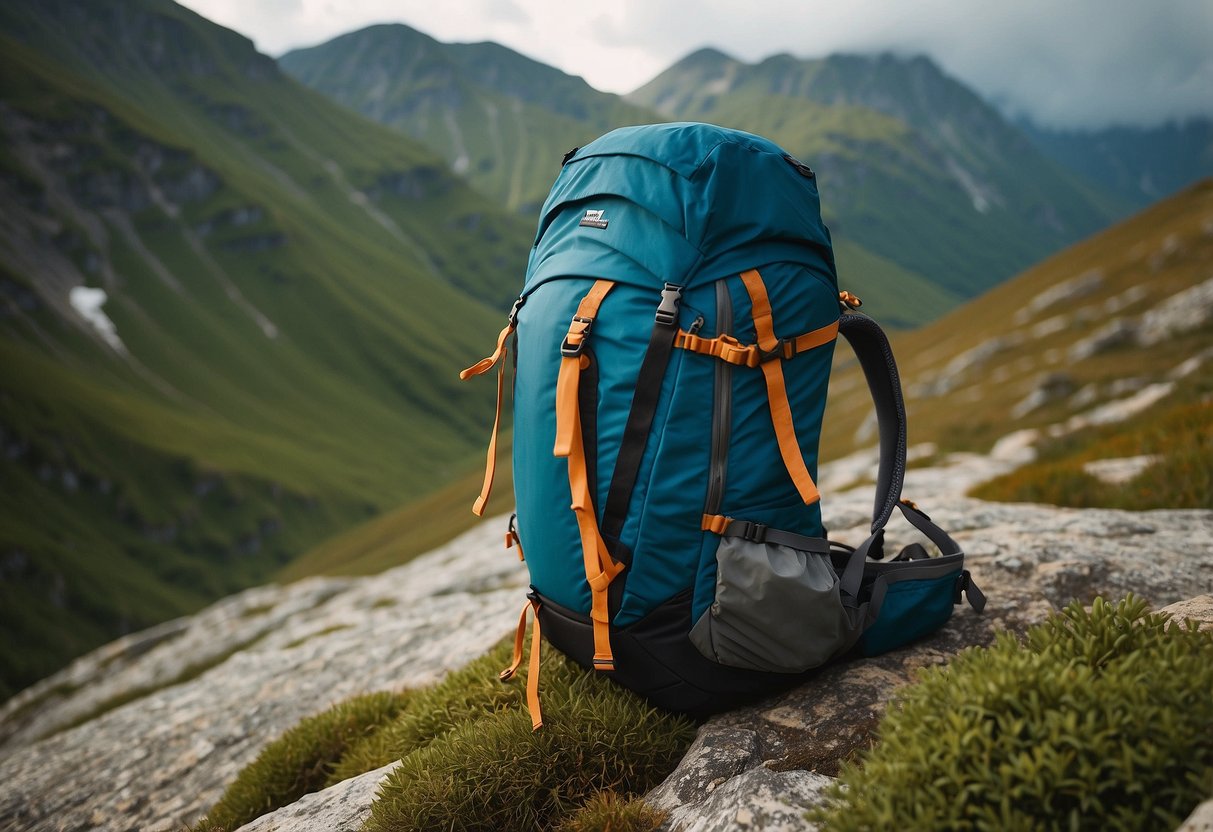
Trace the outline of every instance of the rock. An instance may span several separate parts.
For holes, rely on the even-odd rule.
[[[1153,346],[1174,336],[1201,328],[1213,320],[1213,276],[1202,282],[1177,293],[1148,311],[1142,316],[1137,329],[1137,342],[1143,346]]]
[[[1150,466],[1161,460],[1161,455],[1138,455],[1138,456],[1096,460],[1088,462],[1083,465],[1083,471],[1107,483],[1114,484],[1123,484],[1133,479]]]
[[[125,638],[94,652],[5,704],[0,717],[0,829],[176,830],[203,815],[238,771],[267,744],[301,719],[357,693],[426,684],[475,657],[512,629],[526,586],[526,569],[501,548],[502,521],[491,521],[410,564],[371,578],[314,578],[284,587],[261,587],[221,601],[201,613]],[[1020,631],[1072,598],[1119,597],[1132,590],[1158,607],[1213,592],[1213,511],[1127,511],[1063,509],[1040,505],[987,503],[962,496],[971,486],[1015,467],[1031,446],[1020,436],[997,457],[958,453],[907,472],[906,489],[968,552],[966,564],[990,599],[983,616],[960,606],[947,626],[930,637],[889,654],[828,666],[802,686],[706,721],[691,751],[668,780],[647,797],[685,829],[810,829],[803,816],[843,761],[869,745],[880,714],[920,668],[942,664],[966,645],[988,643],[999,630]],[[258,830],[355,829],[373,798],[375,777],[370,775],[304,799],[249,826]],[[872,509],[871,485],[827,493],[824,517],[833,537],[855,544],[866,537]],[[852,482],[875,461],[868,453],[824,466],[818,481]],[[899,518],[887,531],[890,551],[921,538]],[[1190,601],[1184,616],[1207,616],[1211,598]]]
[[[1213,832],[1213,798],[1199,805],[1178,829],[1177,832]]]
[[[1104,278],[1101,270],[1093,269],[1075,277],[1057,284],[1047,290],[1040,293],[1028,304],[1017,312],[1014,319],[1015,325],[1023,325],[1044,309],[1054,306],[1068,304],[1075,300],[1093,293],[1103,286]]]
[[[261,587],[221,601],[190,619],[167,626],[159,642],[138,656],[135,642],[122,641],[88,655],[6,704],[0,719],[0,828],[44,831],[81,828],[112,830],[178,829],[202,816],[236,775],[267,744],[303,718],[359,693],[425,685],[481,654],[512,629],[527,586],[524,566],[500,544],[504,521],[486,523],[415,562],[367,579],[314,578],[284,587]]]
[[[1200,630],[1213,630],[1213,595],[1208,594],[1172,604],[1164,607],[1160,611],[1171,615],[1174,620],[1181,621],[1196,621]]]
[[[347,832],[358,832],[369,815],[371,806],[381,784],[398,763],[393,763],[350,779],[319,792],[305,796],[293,804],[263,816],[239,828],[239,832]]]

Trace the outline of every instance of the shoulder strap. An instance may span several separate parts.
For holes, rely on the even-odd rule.
[[[871,530],[875,533],[886,525],[901,496],[906,463],[907,444],[905,407],[897,367],[886,335],[874,320],[861,313],[849,311],[840,317],[839,332],[850,343],[860,362],[875,404],[880,438],[880,456]]]

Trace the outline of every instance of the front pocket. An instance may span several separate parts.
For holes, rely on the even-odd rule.
[[[849,648],[859,636],[861,628],[856,615],[841,603],[838,577],[828,556],[774,544],[751,542],[738,537],[722,537],[718,546],[715,599],[690,630],[690,639],[704,656],[726,666],[771,672],[798,673],[820,665]]]

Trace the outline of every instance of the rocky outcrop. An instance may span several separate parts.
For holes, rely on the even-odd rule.
[[[511,629],[526,581],[524,568],[501,547],[499,522],[491,521],[413,563],[368,579],[315,578],[285,587],[263,587],[232,597],[199,614],[104,647],[10,701],[0,714],[0,827],[22,830],[171,830],[197,819],[259,750],[298,720],[359,692],[422,685],[475,657]],[[1213,592],[1213,511],[1126,512],[987,503],[957,496],[972,484],[1007,469],[1022,455],[1009,451],[996,457],[954,455],[935,467],[910,469],[905,490],[964,545],[971,570],[991,599],[983,616],[961,606],[947,627],[928,639],[883,656],[830,666],[801,687],[708,720],[681,766],[647,799],[669,812],[669,829],[808,829],[803,815],[844,759],[870,744],[877,721],[896,689],[910,681],[919,667],[941,664],[966,645],[988,643],[997,631],[1019,631],[1072,598],[1119,597],[1132,590],[1159,607]],[[257,830],[357,829],[369,806],[382,770],[301,800],[248,826]],[[871,509],[871,491],[863,486],[830,497],[825,512],[833,537],[854,542],[863,538]],[[1182,614],[1212,621],[1212,597],[1192,601]],[[894,525],[889,532],[890,550],[915,539],[908,525]]]

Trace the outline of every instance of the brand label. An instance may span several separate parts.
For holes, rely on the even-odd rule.
[[[608,227],[608,220],[604,219],[604,210],[587,210],[584,215],[579,224],[580,226],[604,229]]]

